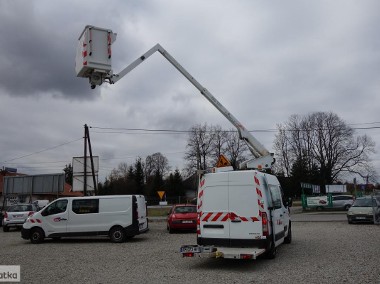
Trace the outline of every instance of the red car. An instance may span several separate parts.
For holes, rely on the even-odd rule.
[[[196,230],[197,226],[197,209],[196,205],[190,204],[178,204],[173,206],[170,210],[168,214],[167,223],[167,229],[171,234],[175,230]]]

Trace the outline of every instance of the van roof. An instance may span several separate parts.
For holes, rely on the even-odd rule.
[[[85,196],[67,197],[61,197],[55,200],[62,199],[66,199],[70,200],[75,199],[86,199],[103,198],[116,198],[129,197],[133,196],[140,197],[145,197],[142,195],[99,195],[95,196]]]

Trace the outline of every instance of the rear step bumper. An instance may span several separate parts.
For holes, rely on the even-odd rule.
[[[185,245],[180,248],[180,251],[183,257],[192,257],[196,256],[200,257],[217,258],[240,259],[256,259],[257,257],[265,252],[265,248],[241,248],[223,247],[207,246],[189,245]]]

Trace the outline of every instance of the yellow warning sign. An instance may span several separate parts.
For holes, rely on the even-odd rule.
[[[158,194],[161,200],[162,200],[163,197],[165,193],[165,191],[157,191]]]
[[[217,167],[224,167],[231,166],[230,162],[222,153],[219,157],[217,164]]]

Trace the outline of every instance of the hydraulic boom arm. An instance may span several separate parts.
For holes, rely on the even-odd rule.
[[[140,64],[157,51],[163,55],[169,62],[193,84],[207,100],[213,104],[238,130],[240,138],[246,142],[250,150],[255,158],[251,160],[244,162],[241,168],[253,168],[262,170],[271,168],[271,166],[274,162],[273,154],[268,151],[257,139],[253,137],[237,119],[204,87],[181,66],[160,44],[157,44],[144,54],[133,62],[118,74],[114,74],[109,78],[110,84],[115,83],[122,78]]]

